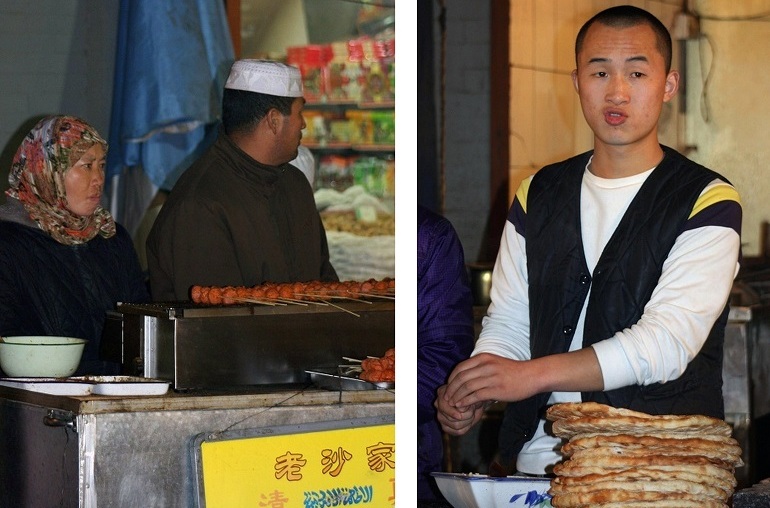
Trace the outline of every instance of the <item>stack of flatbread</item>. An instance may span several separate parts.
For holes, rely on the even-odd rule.
[[[736,485],[735,468],[743,465],[740,445],[731,437],[732,429],[725,421],[701,415],[653,415],[591,402],[555,404],[547,410],[547,419],[553,422],[553,434],[568,440],[561,448],[566,460],[555,466],[550,491],[553,507],[592,507],[617,508],[656,507],[698,508],[727,507]]]

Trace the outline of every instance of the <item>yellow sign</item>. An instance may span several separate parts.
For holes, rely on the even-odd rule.
[[[268,507],[273,508],[316,508],[340,506],[388,507],[395,505],[395,426],[391,424],[358,427],[204,442],[200,446],[200,463],[203,479],[203,494],[206,508]]]

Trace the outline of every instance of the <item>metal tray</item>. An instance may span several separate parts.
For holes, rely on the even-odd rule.
[[[0,386],[4,386],[55,395],[70,396],[104,395],[117,396],[162,395],[168,392],[170,381],[156,379],[128,376],[77,376],[65,378],[0,378]]]
[[[380,382],[374,383],[362,380],[357,377],[339,374],[335,369],[318,369],[316,370],[306,370],[310,377],[310,381],[318,387],[331,390],[352,391],[358,390],[395,389],[395,383],[391,382]]]
[[[166,394],[169,388],[170,382],[164,380],[149,378],[130,376],[81,376],[70,379],[80,380],[87,383],[92,383],[91,394],[98,395],[121,396],[160,395]]]
[[[66,396],[84,396],[92,393],[93,383],[89,382],[67,378],[29,378],[18,377],[14,378],[0,378],[0,386],[4,386],[47,394]]]

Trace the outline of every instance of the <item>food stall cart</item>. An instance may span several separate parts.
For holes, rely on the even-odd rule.
[[[77,394],[71,390],[84,379],[53,380],[42,389],[34,381],[0,382],[0,502],[0,506],[53,507],[140,506],[144,507],[241,506],[205,496],[206,463],[210,496],[218,492],[216,484],[244,473],[241,483],[250,485],[248,506],[295,496],[281,506],[322,506],[324,496],[370,496],[378,507],[394,504],[395,452],[394,423],[395,384],[353,383],[333,371],[345,355],[355,358],[378,355],[394,345],[394,303],[358,301],[320,306],[262,306],[254,305],[200,306],[189,303],[140,305],[120,304],[103,340],[104,353],[122,361],[125,376],[85,379],[110,389]],[[223,441],[247,451],[237,472],[210,469],[222,461],[204,460],[203,448]],[[296,458],[304,454],[305,479],[289,474],[284,461],[264,442],[254,439],[286,435],[284,455]],[[361,432],[359,436],[323,440],[317,432]],[[331,443],[321,451],[305,449],[322,441]],[[330,376],[313,377],[316,371]],[[228,457],[238,455],[228,448]]]
[[[143,506],[149,507],[216,506],[212,504],[199,504],[201,479],[196,472],[196,439],[225,432],[269,430],[280,426],[298,436],[325,422],[332,427],[362,428],[373,423],[393,424],[395,392],[387,390],[368,390],[337,392],[317,389],[285,390],[261,393],[215,394],[180,394],[172,391],[160,396],[59,396],[0,386],[0,455],[3,459],[0,463],[0,506],[49,507]],[[379,472],[388,483],[395,477],[394,469],[388,466]],[[252,456],[254,462],[268,462],[274,457]],[[392,490],[381,494],[385,500],[393,496]],[[352,461],[345,465],[350,473]],[[285,506],[302,506],[301,502]]]

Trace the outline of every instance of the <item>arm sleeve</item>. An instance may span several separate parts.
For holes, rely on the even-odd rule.
[[[119,226],[118,231],[118,237],[122,245],[121,250],[123,254],[122,266],[124,271],[125,283],[124,289],[125,293],[122,298],[127,302],[134,302],[139,303],[148,302],[150,299],[148,288],[133,242],[128,232],[123,226]]]
[[[148,261],[152,286],[152,298],[157,301],[170,300],[189,300],[189,288],[194,284],[205,285],[238,285],[240,280],[233,280],[233,274],[240,274],[240,268],[234,249],[220,247],[233,244],[232,235],[222,215],[210,206],[203,206],[199,204],[192,206],[182,206],[175,214],[174,222],[165,224],[164,235],[173,235],[173,241],[164,242],[160,252],[154,252],[148,238]],[[205,234],[205,241],[201,241],[201,234]],[[166,268],[171,272],[166,274]]]
[[[734,279],[739,270],[741,209],[737,192],[730,186],[723,183],[709,185],[701,195],[683,232],[678,238],[664,264],[659,282],[646,306],[640,322],[593,346],[602,369],[606,391],[633,384],[647,385],[678,378],[701,349],[715,322],[727,303]]]
[[[493,272],[490,294],[491,300],[486,316],[482,319],[482,330],[473,353],[475,355],[483,352],[518,360],[527,360],[531,358],[529,339],[530,322],[529,317],[528,285],[525,237],[526,198],[531,177],[523,181],[517,192],[504,228],[501,244]]]
[[[0,272],[0,336],[4,336],[19,335],[21,327],[22,316],[26,314],[31,304],[27,303],[28,309],[23,308],[20,287],[19,275],[17,270],[12,269],[15,265],[13,252],[4,241],[0,241],[0,264],[3,268]]]
[[[427,232],[423,230],[417,234],[430,236],[425,252],[418,252],[418,358],[418,423],[434,418],[435,410],[433,406],[437,388],[444,383],[455,365],[469,356],[475,338],[471,291],[465,266],[463,249],[449,221],[443,220]]]
[[[337,273],[330,261],[330,255],[327,236],[324,227],[323,223],[319,216],[319,225],[321,241],[321,258],[320,277],[322,281],[338,281],[339,278]]]

